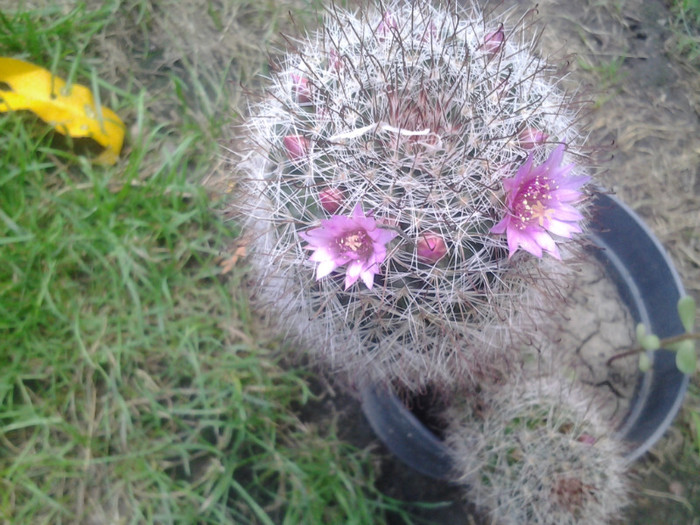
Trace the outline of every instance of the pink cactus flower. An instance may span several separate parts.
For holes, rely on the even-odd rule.
[[[447,247],[443,238],[439,235],[432,232],[428,232],[420,236],[417,245],[417,257],[424,262],[432,264],[435,263],[447,254]]]
[[[534,128],[525,128],[520,132],[518,136],[518,140],[520,145],[523,149],[530,150],[541,144],[545,143],[549,136],[549,135],[541,131]]]
[[[288,135],[283,138],[283,144],[286,150],[288,158],[293,161],[299,160],[307,156],[309,149],[310,143],[308,138],[298,135]]]
[[[300,233],[301,238],[310,244],[307,248],[315,250],[309,259],[319,263],[316,274],[317,280],[326,276],[339,267],[347,264],[345,276],[345,286],[346,290],[360,278],[370,290],[373,286],[374,276],[378,273],[379,267],[386,257],[386,246],[398,233],[378,227],[374,218],[365,216],[361,204],[356,204],[351,216],[335,215],[329,219],[320,221],[322,226]]]
[[[564,153],[564,145],[559,145],[544,163],[534,167],[532,154],[518,170],[514,178],[505,180],[503,184],[507,194],[506,203],[508,210],[506,216],[491,229],[491,233],[498,234],[506,233],[510,258],[520,248],[538,257],[542,257],[543,250],[557,259],[561,259],[560,253],[551,234],[565,238],[571,238],[572,234],[582,232],[579,222],[584,216],[571,204],[581,199],[582,192],[578,189],[591,179],[587,176],[567,176],[574,165],[560,166]]]

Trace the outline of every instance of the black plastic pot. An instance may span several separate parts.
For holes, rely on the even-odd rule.
[[[594,198],[595,215],[592,221],[591,239],[600,249],[595,252],[603,263],[610,278],[616,285],[636,322],[642,322],[661,338],[673,336],[684,332],[676,308],[678,300],[684,293],[681,281],[671,261],[656,238],[636,214],[614,197],[599,192]],[[385,386],[367,385],[361,390],[362,408],[374,431],[395,456],[417,471],[438,479],[451,479],[452,463],[447,446],[434,434]],[[628,459],[633,461],[648,451],[670,426],[682,403],[688,384],[688,377],[676,369],[674,352],[659,350],[654,353],[653,366],[649,372],[640,375],[639,382],[628,412],[618,431],[623,440],[629,444]]]

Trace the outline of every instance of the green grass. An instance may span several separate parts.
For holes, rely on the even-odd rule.
[[[579,57],[577,60],[578,66],[596,80],[596,84],[593,91],[596,95],[594,106],[597,110],[618,94],[621,88],[620,86],[624,79],[624,73],[621,69],[624,62],[625,57],[621,56],[608,60],[598,61],[598,63],[592,63],[596,59]]]
[[[670,53],[680,61],[696,71],[700,70],[700,0],[670,0],[669,2],[672,14],[671,27],[673,34],[672,38],[668,41]]]
[[[29,60],[73,81],[96,87],[102,100],[121,116],[130,132],[119,164],[100,168],[89,161],[90,146],[61,137],[29,113],[0,113],[0,521],[9,524],[142,523],[381,524],[386,511],[405,516],[399,505],[375,490],[371,457],[337,439],[334,427],[318,429],[302,423],[294,410],[311,397],[303,371],[280,365],[273,341],[260,340],[242,290],[244,274],[241,263],[225,274],[219,263],[231,255],[238,230],[221,218],[219,199],[201,183],[216,169],[221,152],[217,143],[230,116],[231,90],[245,65],[248,76],[259,59],[243,53],[210,68],[185,55],[181,61],[167,61],[167,42],[159,41],[156,29],[166,3],[114,0],[92,10],[81,4],[69,11],[57,6],[0,15],[0,54]],[[237,0],[228,15],[209,5],[214,28],[233,19],[258,24],[261,34],[270,39],[289,6]],[[123,64],[109,52],[112,45],[124,50]],[[149,44],[136,53],[135,40]]]

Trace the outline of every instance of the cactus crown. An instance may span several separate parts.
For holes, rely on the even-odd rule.
[[[556,289],[561,270],[542,251],[559,258],[556,243],[579,231],[580,214],[574,207],[586,178],[567,175],[574,165],[558,166],[567,151],[576,150],[582,142],[573,124],[572,98],[561,92],[555,70],[537,56],[521,22],[508,29],[502,20],[488,20],[475,8],[433,7],[426,2],[396,1],[373,13],[356,15],[332,7],[322,30],[300,41],[273,76],[268,98],[252,108],[246,131],[254,148],[240,164],[248,188],[237,205],[247,219],[258,282],[256,298],[291,332],[304,336],[310,349],[334,368],[359,371],[417,388],[431,381],[463,382],[492,373],[514,333],[528,334],[528,322],[518,325],[516,312],[528,309],[529,288]]]

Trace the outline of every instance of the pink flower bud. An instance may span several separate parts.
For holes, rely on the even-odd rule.
[[[419,239],[417,245],[417,252],[418,258],[427,263],[435,263],[443,257],[444,257],[447,252],[447,248],[445,242],[442,237],[432,232],[429,232],[422,235]]]
[[[584,433],[578,439],[578,441],[587,445],[593,445],[596,443],[596,439],[592,436]]]
[[[293,92],[295,96],[298,103],[303,104],[307,104],[311,103],[312,99],[311,94],[311,90],[309,84],[308,79],[302,75],[296,74],[292,74]]]
[[[344,201],[344,197],[343,193],[340,189],[336,188],[328,188],[320,193],[319,198],[321,205],[325,210],[331,214],[335,213],[339,208]]]
[[[437,36],[437,29],[434,23],[430,22],[429,26],[426,29],[422,37],[422,41],[424,42],[428,42],[436,38]]]
[[[397,29],[398,26],[390,11],[384,13],[382,20],[378,26],[376,32],[377,35],[381,37],[385,37],[393,30]]]
[[[341,57],[336,50],[332,48],[329,53],[328,63],[330,68],[338,72],[342,69],[343,65]]]
[[[541,131],[534,128],[525,128],[519,133],[518,138],[520,145],[523,149],[529,150],[533,148],[546,142],[549,137],[549,135]]]
[[[495,54],[499,52],[502,46],[505,39],[505,34],[502,27],[494,32],[490,32],[485,35],[484,40],[483,49],[487,52],[491,54]]]
[[[283,143],[287,153],[288,158],[293,161],[295,161],[305,157],[308,153],[310,143],[308,138],[298,135],[288,135],[283,138]]]

